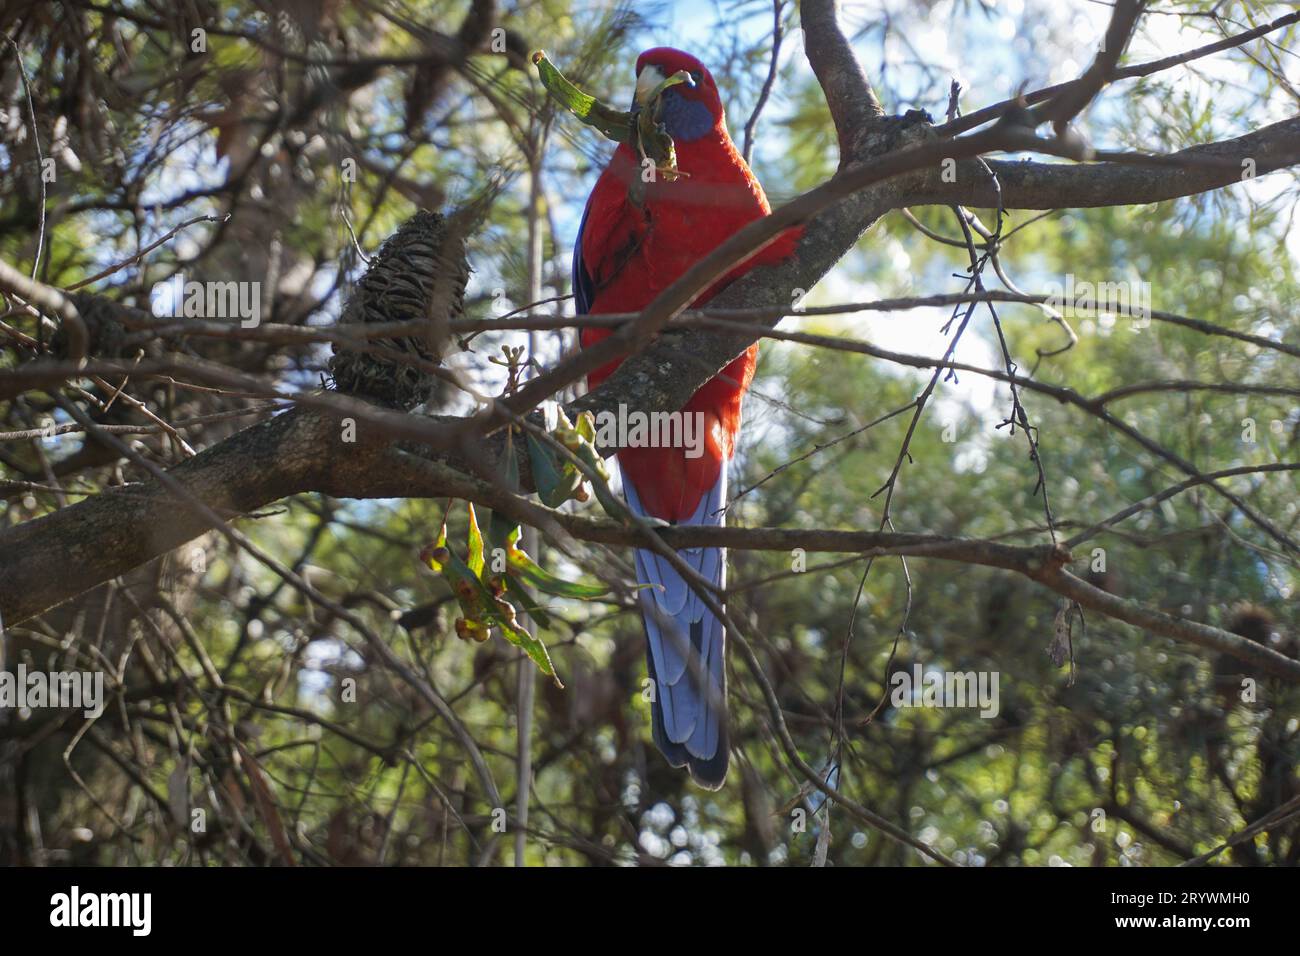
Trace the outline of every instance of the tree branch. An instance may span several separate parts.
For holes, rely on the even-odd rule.
[[[1300,163],[1300,116],[1275,123],[1234,139],[1189,147],[1151,164],[1111,162],[1077,164],[995,160],[986,161],[1000,182],[1002,207],[1008,209],[1092,208],[1153,203],[1210,191]],[[906,193],[907,205],[952,204],[991,208],[998,205],[998,194],[987,172],[976,159],[957,163],[953,182],[943,182],[940,176],[933,176]]]

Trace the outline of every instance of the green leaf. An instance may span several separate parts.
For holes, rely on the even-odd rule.
[[[480,577],[483,566],[483,543],[471,503],[470,508],[470,564],[459,558],[446,545],[446,519],[435,542],[423,549],[421,555],[431,569],[443,576],[451,588],[463,615],[455,624],[457,635],[463,639],[483,642],[489,638],[493,627],[498,627],[509,642],[520,647],[537,666],[563,689],[544,644],[518,624],[516,609],[499,593],[511,590],[508,577],[494,579],[491,586]],[[524,591],[525,599],[532,600]]]
[[[679,84],[694,85],[689,72],[680,70],[661,81],[647,100],[647,105],[635,113],[616,110],[574,85],[549,60],[542,50],[532,53],[532,61],[537,68],[540,80],[552,98],[582,122],[596,129],[615,142],[633,144],[641,156],[653,159],[657,170],[670,182],[686,174],[678,170],[674,141],[661,121],[662,111],[661,95],[668,89]]]
[[[507,430],[505,450],[505,472],[503,476],[504,487],[512,494],[519,494],[520,485],[518,463],[513,447],[515,429],[512,427]],[[488,541],[492,547],[504,547],[512,530],[519,525],[516,521],[494,510],[490,515],[488,526]]]
[[[548,613],[539,605],[537,599],[513,576],[508,574],[502,576],[505,591],[516,602],[520,609],[530,616],[539,627],[550,629],[553,622]]]
[[[526,438],[535,486],[540,500],[549,507],[557,507],[572,497],[582,483],[582,475],[572,462],[561,462],[560,456],[530,434]]]
[[[684,83],[694,85],[688,71],[681,70],[664,79],[654,90],[648,100],[649,106],[636,113],[637,146],[642,156],[650,158],[654,161],[657,169],[667,181],[673,181],[686,174],[678,170],[674,141],[661,121],[661,94],[672,86]]]
[[[446,538],[447,528],[445,517],[439,535],[435,541],[423,549],[421,553],[421,559],[436,573],[443,574],[443,568],[449,555],[446,548]]]
[[[576,424],[575,429],[580,439],[594,445],[595,441],[596,433],[594,421],[594,415],[588,411],[584,411],[579,416]],[[601,473],[606,474],[602,464]]]
[[[470,571],[477,577],[482,578],[485,561],[484,556],[484,544],[483,537],[478,524],[474,504],[467,501],[469,514],[468,549],[468,558],[467,565]]]
[[[507,562],[512,573],[540,590],[553,595],[578,599],[589,599],[601,596],[609,591],[609,587],[593,585],[585,585],[567,581],[554,576],[541,567],[518,545],[521,535],[520,529],[516,528],[507,545]]]
[[[491,636],[491,626],[489,621],[493,596],[465,563],[446,546],[446,523],[445,519],[435,542],[424,549],[421,555],[431,569],[442,576],[452,591],[461,610],[462,617],[455,624],[457,635],[463,639],[484,642]]]
[[[594,495],[608,514],[620,520],[624,520],[628,513],[626,506],[611,490],[608,483],[608,473],[604,471],[604,461],[594,447],[589,445],[583,445],[576,453],[579,458],[590,467],[602,473],[602,481],[592,483]]]
[[[506,639],[522,649],[529,658],[562,689],[564,685],[559,679],[544,643],[539,640],[518,624],[515,609],[502,598],[494,598],[495,610],[493,622],[500,626]]]
[[[532,54],[532,61],[536,67],[542,84],[557,102],[582,122],[594,128],[607,138],[619,143],[628,143],[632,141],[634,128],[631,113],[616,110],[602,103],[595,97],[584,92],[565,77],[549,60],[543,51],[537,51]]]

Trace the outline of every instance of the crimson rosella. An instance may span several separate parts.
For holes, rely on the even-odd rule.
[[[695,56],[670,48],[654,48],[637,58],[634,110],[652,107],[649,101],[665,79],[684,69],[694,84],[672,86],[660,94],[660,119],[675,143],[680,178],[658,175],[645,183],[642,159],[628,143],[620,145],[587,200],[573,259],[573,286],[579,315],[638,312],[707,253],[750,222],[771,213],[764,192],[730,138],[715,81]],[[729,750],[726,709],[725,637],[723,626],[670,564],[652,551],[641,549],[635,557],[646,634],[654,740],[673,767],[687,766],[694,781],[710,790],[721,787],[727,772]],[[754,374],[757,348],[755,344],[699,389],[682,409],[703,425],[703,450],[678,447],[624,447],[617,453],[627,503],[633,511],[675,523],[715,526],[723,524],[727,490],[727,462],[733,453],[740,424],[742,398]],[[788,233],[739,266],[694,301],[699,306],[752,267],[780,260],[792,252],[798,234]],[[725,587],[725,552],[719,548],[694,548],[678,553],[707,580]],[[579,341],[586,348],[610,334],[609,329],[583,328]],[[621,358],[588,375],[589,386],[595,388],[619,366]]]

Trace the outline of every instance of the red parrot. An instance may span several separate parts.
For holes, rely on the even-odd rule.
[[[642,160],[629,144],[621,144],[598,180],[586,204],[573,258],[573,285],[578,314],[639,312],[706,254],[749,223],[771,213],[764,192],[729,136],[718,91],[711,74],[695,57],[673,48],[654,48],[639,56],[633,110],[641,109],[666,77],[685,70],[694,84],[672,86],[661,94],[660,119],[675,144],[679,179],[660,174],[643,183]],[[647,667],[652,686],[653,739],[672,766],[687,766],[693,781],[711,790],[723,786],[728,764],[724,628],[676,571],[652,550],[635,551],[640,600],[647,637]],[[703,454],[693,458],[681,447],[627,447],[617,453],[627,503],[633,511],[675,523],[720,526],[727,497],[727,462],[733,454],[740,424],[742,398],[754,374],[757,343],[699,389],[681,410],[703,422]],[[735,269],[694,301],[699,306],[751,268],[781,260],[792,252],[800,233],[791,231]],[[694,548],[678,553],[707,580],[725,587],[725,551],[719,548]],[[589,387],[595,388],[621,364],[621,358],[588,375]],[[583,328],[580,343],[588,347],[611,334],[609,329]]]

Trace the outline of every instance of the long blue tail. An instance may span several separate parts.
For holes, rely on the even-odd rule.
[[[729,748],[726,701],[725,628],[670,563],[652,551],[638,549],[635,554],[638,583],[650,585],[638,591],[647,637],[647,665],[653,687],[652,710],[654,741],[673,767],[687,766],[694,782],[712,791],[721,788],[727,773]],[[677,553],[704,578],[722,589],[726,579],[726,549],[716,548],[683,549]],[[720,510],[726,503],[727,469],[724,463],[714,487],[702,499],[694,514],[680,523],[721,527],[726,517]],[[637,514],[646,514],[633,485],[624,478],[624,490],[630,508]]]

